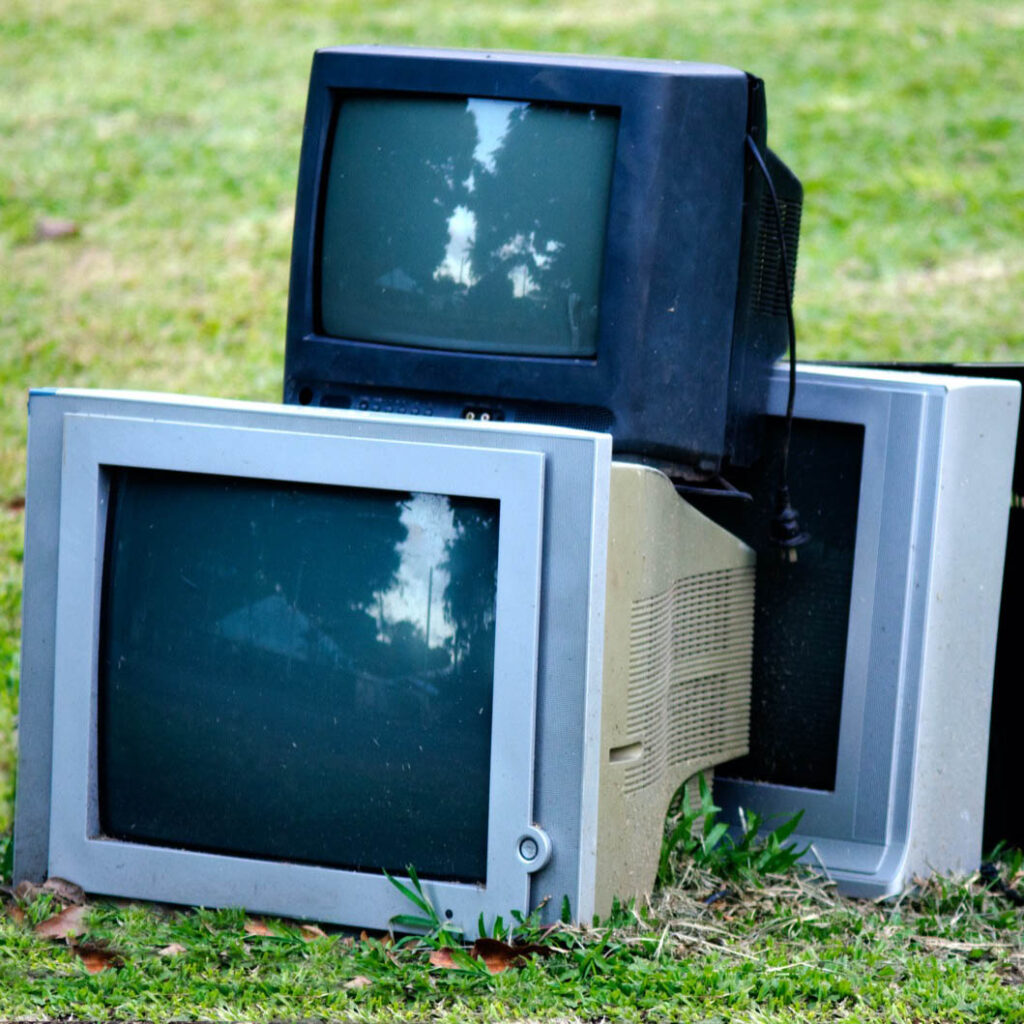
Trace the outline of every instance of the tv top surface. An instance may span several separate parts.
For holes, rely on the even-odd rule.
[[[762,83],[741,71],[714,65],[592,57],[355,47],[320,50],[314,57],[299,173],[285,369],[286,402],[555,423],[611,431],[619,451],[710,466],[735,448],[760,400],[767,366],[784,348],[784,309],[775,308],[770,323],[750,303],[761,292],[777,308],[778,269],[757,230],[761,182],[747,149],[748,134],[767,154]],[[779,188],[798,207],[799,185],[777,160]]]

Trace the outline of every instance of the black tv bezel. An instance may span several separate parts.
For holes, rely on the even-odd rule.
[[[724,453],[734,355],[751,167],[744,143],[748,131],[764,146],[766,129],[761,83],[742,71],[720,66],[617,58],[354,47],[322,50],[314,55],[300,162],[291,271],[285,371],[285,401],[332,405],[331,388],[437,394],[440,414],[460,414],[459,396],[499,400],[510,418],[600,426],[614,433],[617,450],[716,465]],[[467,96],[589,106],[618,110],[619,122],[610,201],[601,277],[601,306],[595,358],[466,352],[330,337],[318,330],[317,285],[318,231],[326,182],[325,173],[337,102],[346,92]],[[574,419],[572,410],[595,410],[604,423]],[[671,159],[692,144],[687,162]],[[516,415],[516,406],[527,404],[532,411]]]

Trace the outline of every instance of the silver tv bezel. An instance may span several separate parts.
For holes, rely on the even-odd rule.
[[[595,658],[576,659],[566,678],[552,678],[540,650],[542,589],[564,586],[585,609],[586,631],[592,634],[603,615],[603,554],[594,539],[606,523],[610,441],[603,435],[525,426],[470,425],[452,421],[142,395],[56,391],[33,394],[30,421],[30,475],[26,561],[26,614],[41,605],[50,620],[26,628],[21,756],[16,843],[19,877],[46,874],[70,878],[88,891],[210,906],[238,905],[269,913],[386,928],[392,916],[414,910],[382,874],[129,842],[100,835],[96,781],[96,687],[109,467],[120,466],[496,499],[500,502],[494,685],[486,881],[484,885],[425,879],[425,888],[444,919],[466,930],[517,907],[527,910],[540,898],[531,883],[557,852],[565,859],[556,881],[576,903],[585,888],[585,814],[550,831],[537,821],[537,767],[538,677],[546,676],[546,701],[576,699],[581,717],[600,691],[600,668]],[[577,490],[576,524],[563,523],[547,501],[546,484],[559,484],[571,457],[589,472],[590,489]],[[587,799],[583,777],[569,773],[554,780],[580,808]],[[574,545],[561,536],[570,524],[586,534]],[[28,807],[34,797],[47,805],[46,822]],[[580,764],[595,755],[581,750]]]

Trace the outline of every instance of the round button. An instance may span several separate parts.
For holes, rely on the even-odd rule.
[[[519,844],[519,853],[523,860],[530,862],[538,857],[539,849],[537,842],[532,837],[523,837]]]

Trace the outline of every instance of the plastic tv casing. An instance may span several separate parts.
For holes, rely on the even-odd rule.
[[[94,892],[208,906],[240,905],[258,911],[380,928],[408,907],[379,870],[341,868],[191,848],[175,842],[140,842],[104,834],[98,768],[105,738],[98,731],[110,480],[127,466],[173,481],[183,474],[364,490],[432,493],[497,501],[500,506],[485,880],[467,883],[425,878],[425,889],[440,913],[465,930],[513,909],[531,910],[549,896],[545,914],[556,917],[565,898],[579,920],[609,910],[613,896],[643,893],[654,881],[665,809],[674,790],[694,773],[747,750],[754,571],[751,550],[683,502],[660,471],[613,462],[609,436],[554,427],[447,420],[125,393],[35,390],[30,398],[19,763],[15,835],[16,878],[65,877]],[[300,686],[271,717],[326,716],[331,707],[303,711],[309,686]],[[396,839],[414,866],[418,843],[414,832]],[[151,619],[176,603],[172,593],[146,612]],[[227,619],[200,623],[196,632],[216,633]],[[449,785],[460,785],[459,759],[451,757]],[[192,600],[196,582],[182,579],[182,599]],[[297,644],[289,657],[301,670],[305,647]],[[344,833],[337,835],[336,860],[345,861]],[[257,622],[247,643],[266,643]],[[332,709],[339,715],[358,715],[358,706]]]
[[[568,55],[431,50],[364,46],[319,50],[313,60],[299,169],[289,297],[284,394],[287,403],[549,423],[610,432],[618,453],[703,469],[717,469],[724,455],[744,464],[756,457],[768,374],[787,344],[784,286],[774,218],[763,177],[746,145],[748,135],[762,151],[780,198],[791,285],[795,272],[802,194],[800,183],[766,145],[767,128],[763,82],[745,72],[717,65]],[[345,105],[368,97],[381,101],[375,116],[388,120],[388,107],[449,97],[494,104],[532,104],[577,116],[601,114],[617,122],[606,200],[597,195],[578,216],[589,229],[603,225],[594,244],[598,276],[593,297],[597,319],[592,349],[580,355],[534,348],[530,330],[511,347],[495,350],[489,334],[506,330],[508,314],[495,307],[456,344],[444,333],[407,338],[387,306],[422,286],[404,266],[381,265],[380,277],[355,295],[381,290],[382,310],[359,328],[325,324],[325,297],[335,285],[336,263],[350,259],[383,230],[378,220],[409,203],[421,171],[389,197],[372,193],[358,205],[344,238],[333,238],[325,211],[350,186],[351,174],[332,168],[332,148],[345,134]],[[553,200],[544,190],[573,179],[578,152],[553,183],[527,175],[512,179],[537,224]],[[535,245],[540,251],[522,257],[535,275],[572,239],[546,239],[541,227],[514,231],[503,249]],[[575,280],[557,287],[571,306],[581,289]],[[427,211],[411,206],[403,220],[421,222]],[[393,146],[405,159],[413,143],[403,136]],[[472,201],[460,192],[443,200],[450,205]],[[429,162],[451,158],[442,148]],[[463,300],[480,290],[465,284]],[[372,149],[391,148],[388,136]],[[535,293],[519,300],[536,306]]]
[[[980,862],[994,662],[1020,395],[1017,382],[805,364],[799,369],[790,470],[794,500],[812,537],[794,567],[780,561],[752,513],[697,503],[758,551],[758,582],[750,756],[716,770],[715,799],[735,821],[742,806],[779,821],[804,811],[795,842],[813,844],[806,860],[825,871],[848,894],[874,897],[896,893],[919,875],[972,872]],[[777,369],[769,395],[769,411],[780,423],[786,407],[787,375]],[[776,482],[773,470],[765,471],[758,485],[768,499]]]

